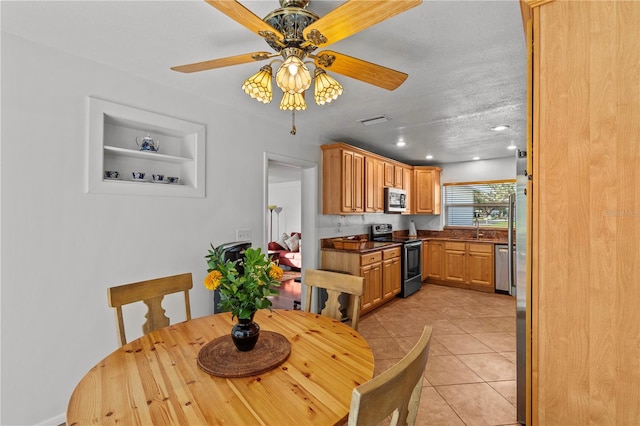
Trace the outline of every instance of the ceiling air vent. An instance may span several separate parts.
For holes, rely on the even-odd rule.
[[[378,116],[356,120],[366,126],[371,125],[377,124],[389,121],[390,120],[386,117],[386,116],[382,115]]]

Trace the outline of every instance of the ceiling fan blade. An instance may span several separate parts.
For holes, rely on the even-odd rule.
[[[189,73],[230,66],[264,60],[274,56],[274,53],[262,52],[255,52],[223,58],[183,65],[171,67],[172,70],[180,72]]]
[[[258,35],[265,38],[280,40],[284,40],[284,35],[274,28],[272,27],[236,0],[205,0],[208,4],[212,6]]]
[[[388,90],[394,90],[400,86],[407,78],[408,74],[339,53],[331,51],[323,51],[314,56],[315,65],[330,71],[336,73],[362,81]]]
[[[304,38],[317,46],[327,46],[407,10],[421,4],[423,0],[350,0],[330,12],[305,28],[303,32]]]

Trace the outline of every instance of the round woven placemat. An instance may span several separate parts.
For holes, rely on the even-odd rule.
[[[215,339],[201,348],[198,354],[198,366],[207,373],[220,377],[233,378],[251,376],[268,371],[280,365],[289,357],[291,345],[287,338],[278,333],[267,331],[261,331],[259,338],[253,350],[244,352],[240,351],[235,347],[230,334]]]

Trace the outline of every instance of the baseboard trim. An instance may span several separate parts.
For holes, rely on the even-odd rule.
[[[50,418],[41,422],[34,426],[56,426],[65,425],[66,423],[66,413],[63,413],[56,416]]]

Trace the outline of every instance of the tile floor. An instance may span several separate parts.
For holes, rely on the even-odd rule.
[[[426,368],[417,425],[518,425],[516,418],[515,345],[515,299],[507,295],[492,294],[434,285],[424,285],[422,290],[405,299],[397,299],[362,317],[358,330],[369,343],[374,354],[376,375],[394,364],[412,348],[422,331],[424,324],[433,327],[429,359]]]

